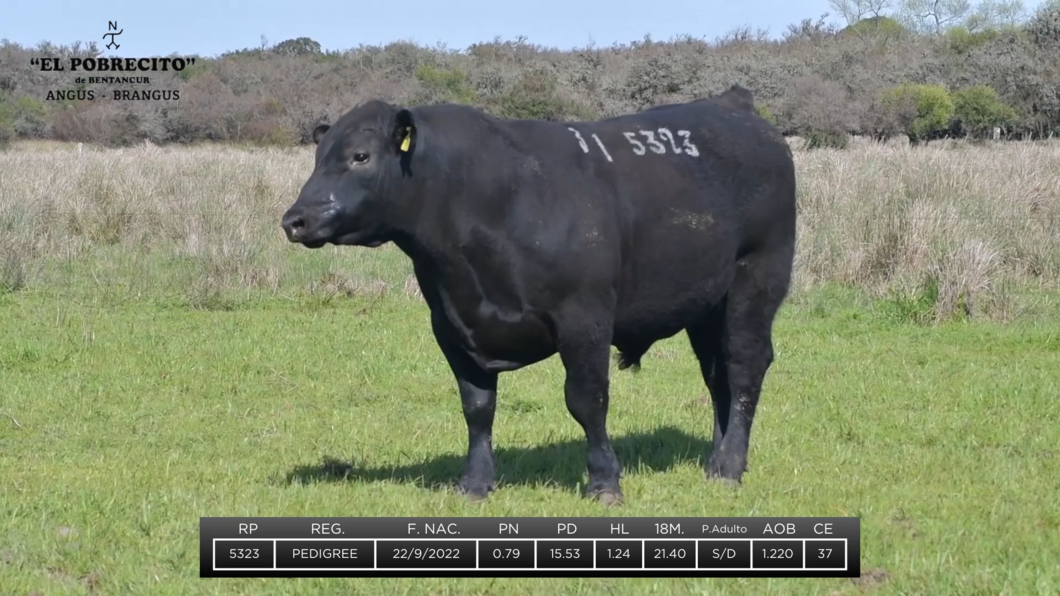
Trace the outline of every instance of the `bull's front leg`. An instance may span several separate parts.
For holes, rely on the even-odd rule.
[[[497,374],[484,371],[457,343],[448,322],[436,316],[432,316],[432,326],[438,343],[457,381],[463,411],[468,430],[468,451],[464,472],[457,487],[472,500],[484,500],[495,487],[495,458],[492,445],[492,430],[496,406]]]
[[[463,411],[468,429],[468,454],[464,472],[459,483],[460,490],[473,500],[485,499],[490,491],[495,489],[495,458],[492,445],[492,428],[495,415],[497,375],[489,373],[472,374],[462,379],[458,373],[458,382]]]

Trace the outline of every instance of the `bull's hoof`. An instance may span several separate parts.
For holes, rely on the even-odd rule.
[[[617,488],[602,488],[595,490],[589,491],[587,496],[598,501],[606,507],[614,507],[621,506],[624,500],[624,496],[621,490]]]
[[[495,484],[474,480],[466,477],[461,479],[457,487],[457,492],[464,495],[471,503],[480,503],[486,501],[489,493],[495,490]]]
[[[708,479],[713,481],[718,482],[724,486],[733,489],[739,488],[741,485],[741,480],[740,480],[718,476],[715,476],[708,474]]]
[[[738,487],[742,482],[742,477],[746,469],[746,465],[726,459],[711,457],[706,470],[707,479],[719,480],[728,487]]]

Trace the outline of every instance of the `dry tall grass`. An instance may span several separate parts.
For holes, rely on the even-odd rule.
[[[286,243],[277,223],[311,170],[311,149],[161,148],[147,145],[125,150],[61,147],[15,149],[0,156],[0,292],[28,288],[51,292],[85,286],[120,291],[127,297],[178,292],[193,304],[208,307],[227,292],[262,289],[286,294],[303,290],[325,294],[394,291],[413,295],[409,266],[396,249],[325,249],[311,253]],[[1012,143],[977,145],[950,142],[922,148],[858,143],[846,151],[796,151],[800,206],[796,293],[830,282],[856,286],[874,295],[929,301],[937,319],[961,313],[1004,319],[1012,315],[1013,298],[1029,288],[1055,289],[1060,273],[1060,143]]]

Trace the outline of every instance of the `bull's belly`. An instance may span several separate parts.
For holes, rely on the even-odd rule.
[[[670,337],[688,327],[701,323],[726,295],[731,277],[723,275],[710,280],[682,288],[673,287],[669,292],[662,288],[651,288],[625,297],[620,301],[614,324],[614,344],[622,350],[622,344],[635,344],[650,343]]]
[[[629,349],[634,350],[637,345],[644,344],[650,344],[660,340],[668,338],[703,319],[709,311],[709,307],[696,309],[676,309],[665,312],[659,311],[637,311],[625,313],[622,317],[616,320],[613,333],[613,344],[620,349]]]
[[[667,283],[663,280],[651,280],[657,283],[642,283],[621,293],[614,312],[600,312],[599,316],[611,319],[613,327],[612,344],[622,350],[624,345],[630,352],[646,349],[654,342],[672,336],[690,326],[702,322],[725,295],[731,282],[732,267],[718,267],[697,279],[690,276]],[[494,303],[482,301],[475,310],[465,315],[456,327],[461,330],[464,344],[475,361],[486,370],[497,372],[513,370],[545,360],[557,352],[556,333],[564,331],[555,329],[552,310],[527,309],[519,311],[501,308]],[[565,300],[576,301],[585,296],[570,296]],[[552,308],[563,309],[555,303]]]
[[[470,331],[469,338],[475,359],[487,370],[495,371],[512,370],[538,362],[552,356],[556,351],[555,342],[550,329],[542,316],[535,314],[525,314],[518,316],[490,316],[483,319]]]

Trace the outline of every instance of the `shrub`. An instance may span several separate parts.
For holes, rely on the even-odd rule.
[[[201,57],[196,57],[196,63],[187,65],[183,70],[176,73],[176,76],[183,81],[189,81],[198,76],[205,74],[210,71],[211,65],[210,61],[208,59]]]
[[[989,86],[981,85],[959,90],[953,94],[954,113],[962,122],[964,126],[973,136],[980,137],[987,136],[994,127],[1009,127],[1018,120],[1018,114],[1014,109],[1002,102],[995,90]]]
[[[96,127],[91,126],[86,114],[90,106],[90,102],[80,102],[73,105],[61,105],[52,109],[52,118],[51,137],[61,141],[82,141],[93,142],[97,140],[95,136]]]
[[[563,120],[569,111],[565,102],[557,96],[557,82],[555,76],[541,68],[524,72],[513,88],[501,97],[499,103],[493,111],[498,115],[505,118],[555,120]]]
[[[244,139],[256,145],[263,146],[292,146],[297,144],[300,140],[294,133],[286,129],[273,118],[261,120],[257,120],[248,124],[244,130]]]
[[[897,20],[884,16],[879,16],[862,19],[855,23],[846,27],[840,31],[840,35],[847,36],[872,36],[886,38],[898,38],[907,35],[908,31]]]
[[[805,137],[809,146],[818,147],[834,147],[845,146],[849,133],[856,125],[857,119],[852,109],[853,103],[843,85],[815,74],[798,78],[791,82],[782,102],[777,106],[777,118],[783,130]]]
[[[469,81],[467,73],[461,70],[451,69],[443,69],[425,65],[417,68],[415,72],[415,76],[428,92],[428,96],[423,98],[422,103],[456,103],[468,105],[475,104],[476,94]]]
[[[970,32],[964,27],[957,26],[947,30],[945,34],[948,49],[955,54],[960,55],[964,55],[973,49],[983,45],[999,37],[1000,32],[995,29],[988,29],[981,31]]]
[[[886,135],[936,128],[942,123],[921,113],[917,92],[891,93],[889,111],[879,102],[881,90],[906,82],[942,84],[950,90],[988,84],[1020,117],[1009,130],[1016,135],[1044,136],[1060,127],[1060,13],[1043,8],[1032,21],[1018,30],[1009,26],[982,32],[953,29],[945,37],[907,32],[889,18],[865,19],[842,32],[822,21],[807,21],[790,29],[784,40],[762,40],[742,29],[723,44],[685,38],[564,51],[517,41],[495,41],[475,45],[465,53],[402,42],[324,53],[310,39],[296,38],[272,47],[263,41],[260,49],[231,52],[216,58],[200,58],[181,72],[154,72],[147,88],[180,90],[179,102],[99,102],[45,101],[43,115],[38,105],[25,104],[8,117],[18,136],[50,135],[75,141],[104,142],[105,137],[179,142],[247,140],[246,128],[259,121],[266,130],[276,124],[305,142],[317,123],[333,120],[356,104],[375,97],[404,105],[445,102],[482,106],[494,113],[527,118],[598,118],[627,113],[655,105],[708,97],[737,82],[751,90],[785,134],[807,136],[812,132]],[[36,102],[54,88],[58,80],[30,64],[35,55],[85,56],[99,51],[63,47],[29,48],[0,40],[0,94]],[[118,119],[118,135],[105,130],[116,112],[136,114],[135,123]],[[62,88],[72,90],[85,87],[65,78]],[[908,110],[894,109],[907,98]]]
[[[777,118],[771,110],[767,107],[763,105],[756,105],[755,108],[755,113],[760,117],[772,124],[775,125],[778,123]]]
[[[322,49],[321,44],[310,38],[306,37],[300,37],[295,39],[290,39],[279,43],[272,47],[270,51],[276,54],[290,56],[311,55],[320,54]]]
[[[954,116],[954,102],[946,88],[940,85],[912,84],[907,83],[900,86],[885,90],[881,94],[880,107],[898,119],[902,130],[915,142],[921,139],[927,139],[935,134],[948,128]]]
[[[845,149],[849,146],[850,137],[847,133],[835,131],[808,130],[804,132],[805,144],[805,149],[818,149],[822,148]]]
[[[16,98],[0,96],[0,130],[0,137],[7,135],[10,139],[18,136],[27,137],[42,137],[47,126],[48,113],[42,101],[34,98],[25,96]]]
[[[136,144],[148,138],[141,125],[141,117],[137,114],[126,112],[115,112],[107,115],[103,129],[104,134],[101,140],[104,145],[110,147],[118,147]]]
[[[1034,44],[1044,49],[1051,50],[1060,50],[1060,3],[1051,3],[1043,6],[1039,9],[1026,25],[1026,30]]]
[[[11,107],[5,99],[0,96],[0,148],[5,148],[16,136],[15,128],[13,122],[13,111]]]
[[[628,98],[640,109],[645,109],[656,105],[660,97],[679,92],[683,86],[673,60],[669,60],[656,56],[652,56],[645,60],[636,62],[632,67],[626,83]]]

